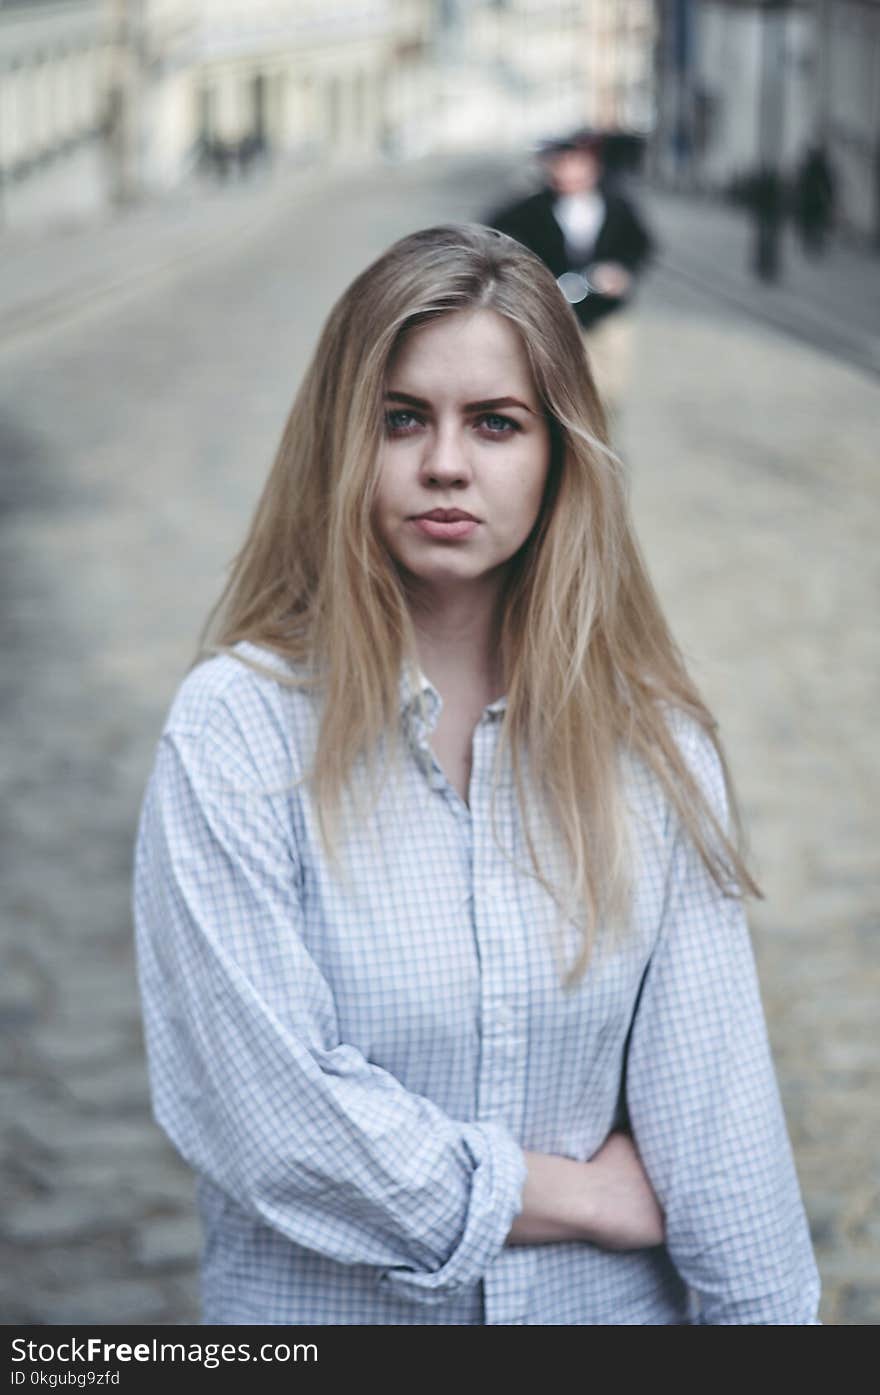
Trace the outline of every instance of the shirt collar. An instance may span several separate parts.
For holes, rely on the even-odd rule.
[[[404,662],[401,671],[399,690],[400,706],[401,715],[406,719],[423,712],[427,719],[429,729],[433,730],[442,708],[442,699],[438,691],[430,682],[419,666]]]
[[[442,699],[436,688],[430,681],[420,666],[404,662],[401,672],[399,687],[400,710],[403,717],[408,719],[413,713],[424,712],[429,730],[434,730],[442,708]],[[507,708],[507,695],[503,695],[484,708],[484,715],[489,715],[493,718],[501,716]]]

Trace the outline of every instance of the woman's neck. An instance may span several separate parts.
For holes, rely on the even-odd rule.
[[[498,608],[498,594],[478,597],[463,591],[458,593],[415,597],[411,609],[419,660],[423,671],[444,698],[455,693],[472,692],[489,702],[504,694],[504,684],[500,666]]]

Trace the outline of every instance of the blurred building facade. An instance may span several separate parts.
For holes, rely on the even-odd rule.
[[[656,25],[656,8],[654,0],[585,0],[583,6],[587,28],[585,63],[587,123],[601,129],[614,129],[646,134],[652,129],[655,118],[653,54]]]
[[[88,213],[100,206],[104,196],[104,137],[107,102],[115,59],[107,0],[0,0],[0,223],[58,213]]]
[[[653,135],[653,168],[660,179],[706,190],[725,190],[763,165],[789,175],[808,144],[824,143],[837,177],[840,221],[880,244],[880,0],[0,0],[0,223],[89,210],[177,186],[200,165],[221,176],[244,169],[261,156],[280,162],[352,162],[466,148],[516,149],[544,135],[582,125]]]
[[[654,0],[440,0],[437,54],[441,97],[435,138],[446,146],[491,145],[511,149],[556,131],[587,125],[646,133],[653,121]]]
[[[857,233],[880,240],[880,0],[657,0],[657,124],[654,141],[655,168],[660,177],[692,187],[723,190],[763,166],[790,176],[807,147],[823,145],[837,174],[840,219]]]
[[[838,177],[841,212],[849,224],[880,247],[880,0],[822,0],[817,6],[818,60],[816,92],[816,131],[826,147]]]
[[[222,177],[244,171],[257,159],[299,163],[349,163],[468,148],[514,149],[547,134],[587,124],[646,133],[653,123],[654,0],[0,0],[0,180],[8,191],[7,208],[21,208],[24,190],[33,205],[63,213],[62,172],[79,199],[124,201],[176,187],[199,167]]]
[[[240,169],[260,155],[283,161],[355,161],[406,146],[406,140],[427,145],[436,105],[431,78],[437,18],[437,0],[0,0],[0,193],[5,224],[91,212],[109,201],[117,203],[176,187],[202,163],[221,175]]]
[[[348,161],[373,157],[391,141],[396,123],[418,123],[425,98],[424,76],[432,33],[430,0],[142,0],[134,31],[130,1],[121,5],[130,28],[121,41],[130,57],[126,108],[137,115],[138,141],[125,147],[132,181],[151,191],[175,186],[205,156],[220,172],[260,154],[291,161]]]

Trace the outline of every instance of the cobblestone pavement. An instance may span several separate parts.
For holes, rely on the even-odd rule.
[[[491,200],[493,171],[417,165],[283,202],[240,247],[235,240],[117,302],[0,345],[0,584],[5,601],[0,706],[6,740],[2,761],[3,949],[0,1025],[8,1065],[2,1083],[3,1212],[0,1317],[8,1322],[193,1322],[198,1319],[192,1180],[150,1120],[128,915],[130,860],[137,808],[161,719],[261,483],[296,382],[333,295],[398,233],[434,220],[474,215]],[[876,1027],[878,912],[876,849],[878,661],[875,616],[880,496],[873,439],[879,395],[874,381],[685,291],[659,271],[641,301],[639,388],[622,433],[644,545],[681,639],[726,734],[767,897],[752,916],[774,1051],[825,1284],[823,1316],[830,1323],[880,1322],[880,1189]],[[148,255],[149,223],[130,226],[131,256]],[[66,248],[46,241],[47,274]]]

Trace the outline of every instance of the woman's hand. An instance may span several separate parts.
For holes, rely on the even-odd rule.
[[[587,1228],[587,1238],[600,1247],[615,1250],[624,1250],[652,1247],[663,1243],[665,1230],[663,1214],[631,1137],[628,1133],[617,1132],[611,1134],[605,1143],[585,1166],[590,1171]]]
[[[627,1133],[613,1133],[588,1163],[556,1155],[525,1152],[528,1172],[522,1195],[523,1206],[508,1235],[507,1244],[532,1244],[568,1240],[587,1241],[612,1251],[647,1248],[664,1242],[664,1218],[631,1137]]]

